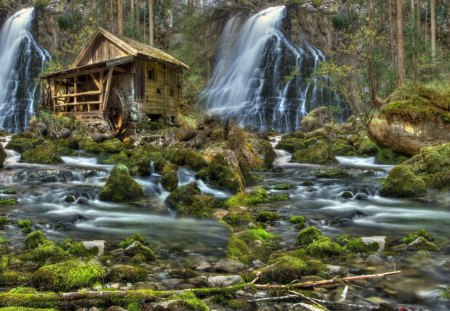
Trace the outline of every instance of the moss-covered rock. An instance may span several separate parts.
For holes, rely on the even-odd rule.
[[[143,244],[147,243],[146,242],[145,238],[143,237],[141,233],[135,233],[137,234],[133,234],[133,235],[126,238],[120,242],[119,241],[119,246],[122,248],[126,248],[135,242],[139,242]]]
[[[366,253],[375,252],[379,249],[379,245],[377,242],[373,242],[369,244],[364,243],[364,241],[360,238],[354,238],[348,240],[345,246],[345,249],[351,252],[356,253]]]
[[[177,166],[173,164],[169,163],[164,166],[161,178],[161,184],[167,191],[171,192],[177,189],[178,185]]]
[[[31,163],[48,164],[57,164],[64,163],[60,156],[58,148],[50,141],[46,141],[32,149],[25,151],[22,153],[20,161],[25,162]]]
[[[227,224],[234,225],[245,225],[253,221],[252,215],[248,212],[246,211],[237,210],[235,211],[231,211],[226,215],[223,218],[223,222],[224,220]]]
[[[277,213],[268,211],[262,211],[257,215],[256,220],[259,222],[271,222],[279,218],[279,216]]]
[[[92,138],[88,138],[83,141],[80,142],[80,147],[86,151],[89,152],[94,153],[98,153],[114,154],[119,153],[124,150],[125,150],[125,146],[119,139],[115,138],[106,140],[100,143],[95,142]]]
[[[178,216],[189,216],[202,218],[211,216],[213,210],[216,206],[220,206],[220,201],[211,196],[202,195],[197,185],[195,184],[189,184],[189,185],[179,188],[172,192],[166,199],[165,204],[170,208],[175,210]]]
[[[250,259],[250,251],[246,243],[236,235],[231,235],[228,242],[227,249],[227,254],[228,258],[238,260],[244,263],[248,263]]]
[[[324,257],[337,255],[341,254],[344,250],[340,245],[329,238],[327,237],[322,236],[315,240],[307,246],[307,253],[313,256],[317,256]]]
[[[314,226],[310,226],[300,231],[297,236],[297,243],[300,245],[308,245],[323,236],[320,230],[318,229]]]
[[[426,191],[425,183],[413,173],[409,167],[404,165],[398,165],[390,171],[385,183],[380,190],[380,195],[390,197],[405,197],[418,196],[423,195]]]
[[[336,156],[354,156],[356,155],[356,151],[353,145],[349,141],[342,139],[337,139],[332,143],[331,148],[332,153]]]
[[[137,282],[146,281],[148,274],[147,270],[141,267],[134,266],[128,265],[117,265],[112,267],[110,272],[108,273],[107,278],[109,281],[116,282]]]
[[[127,167],[120,164],[115,166],[110,175],[106,184],[102,190],[100,194],[100,199],[105,201],[109,201],[120,202],[138,199],[142,197],[144,193],[142,188],[131,176]]]
[[[0,273],[0,285],[3,287],[24,286],[28,285],[30,282],[31,277],[31,273],[27,272],[23,272],[14,270],[7,270]]]
[[[291,161],[301,163],[324,164],[335,163],[337,162],[335,158],[331,147],[327,141],[323,140],[320,140],[306,148],[296,151],[293,155]]]
[[[53,262],[57,261],[61,259],[65,256],[65,253],[63,249],[55,243],[51,241],[45,241],[45,242],[39,245],[39,246],[32,250],[31,254],[34,261],[41,262]]]
[[[17,203],[17,199],[15,198],[0,198],[0,206],[16,205]]]
[[[424,229],[419,229],[419,230],[409,234],[402,238],[400,241],[406,244],[409,244],[415,240],[420,237],[422,237],[430,241],[432,241],[434,240],[430,233]]]
[[[303,139],[296,138],[283,136],[282,138],[275,147],[276,149],[280,149],[285,150],[291,153],[292,153],[305,147],[304,142],[303,144]]]
[[[251,206],[270,202],[269,196],[269,192],[263,188],[257,187],[253,191],[249,192],[240,192],[235,195],[231,197],[227,200],[226,205],[231,208],[242,206]]]
[[[329,123],[334,120],[333,119],[332,115],[328,107],[323,106],[315,109],[310,112],[305,116],[303,118],[301,122],[301,127],[304,132],[310,132],[317,129],[322,128],[325,124]]]
[[[254,228],[256,229],[250,229],[242,231],[238,233],[238,237],[247,243],[251,243],[255,241],[267,242],[275,238],[277,236],[274,234],[269,232],[264,229],[258,228]]]
[[[68,250],[69,254],[79,257],[86,257],[95,256],[97,255],[99,251],[98,247],[86,248],[84,244],[81,242],[73,242],[68,245]]]
[[[243,190],[243,182],[242,177],[237,174],[235,170],[229,164],[226,160],[223,154],[216,154],[209,164],[208,167],[198,172],[197,176],[212,186],[220,188],[225,188],[233,192],[237,192]]]
[[[24,240],[24,247],[27,249],[34,249],[38,247],[39,245],[43,244],[48,241],[47,237],[40,231],[34,231],[26,236]]]
[[[366,137],[359,145],[358,152],[358,154],[366,156],[373,156],[377,154],[379,148],[376,143],[375,143],[370,139]]]
[[[378,150],[375,156],[375,159],[376,163],[381,164],[399,164],[407,160],[408,158],[407,156],[397,153],[392,150],[388,148],[378,148]]]
[[[273,282],[285,284],[289,283],[295,280],[299,280],[308,270],[307,263],[303,260],[299,258],[294,257],[286,255],[277,259],[275,263],[271,265],[266,269],[264,269],[261,278],[265,282]]]
[[[35,271],[32,276],[32,282],[35,287],[57,290],[69,290],[91,285],[98,281],[100,281],[106,276],[106,270],[101,264],[96,261],[92,261],[87,262],[80,260],[70,260],[62,262],[44,266]]]
[[[296,228],[300,229],[304,229],[305,227],[305,217],[300,215],[296,215],[289,218],[289,222],[293,224],[295,224]]]
[[[135,241],[125,249],[125,254],[126,254],[130,256],[135,256],[137,255],[142,256],[145,261],[154,261],[155,259],[155,255],[153,251],[149,248],[138,241]]]
[[[10,149],[20,153],[22,153],[25,151],[33,149],[44,142],[44,139],[41,137],[36,137],[32,134],[28,136],[25,132],[21,134],[17,134],[12,136],[6,147],[6,149]]]
[[[425,238],[421,236],[419,236],[419,237],[410,243],[408,245],[408,249],[422,250],[431,251],[439,251],[439,247],[435,244],[429,241]]]

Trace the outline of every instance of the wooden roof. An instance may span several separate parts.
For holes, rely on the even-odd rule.
[[[81,51],[71,68],[76,68],[97,63],[131,56],[150,59],[171,64],[185,68],[189,68],[187,65],[161,50],[126,37],[120,37],[113,34],[102,28],[99,28],[93,36],[85,48]]]

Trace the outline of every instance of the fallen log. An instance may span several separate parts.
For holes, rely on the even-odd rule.
[[[45,292],[27,292],[13,291],[0,293],[0,307],[12,306],[31,307],[50,307],[63,305],[69,303],[76,302],[79,304],[84,301],[91,303],[100,301],[109,302],[114,300],[121,299],[126,302],[137,301],[149,302],[168,298],[174,295],[190,292],[201,298],[207,297],[219,294],[234,293],[239,290],[247,288],[254,288],[264,290],[289,290],[301,288],[309,288],[330,285],[334,284],[338,285],[347,282],[366,279],[381,278],[401,273],[400,271],[394,271],[385,273],[339,278],[310,282],[277,285],[269,284],[255,284],[258,278],[248,283],[218,288],[195,288],[180,290],[144,290],[90,291],[69,292],[65,293]]]

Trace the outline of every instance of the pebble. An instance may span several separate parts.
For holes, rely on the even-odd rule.
[[[212,265],[209,263],[205,261],[203,262],[202,262],[194,268],[196,269],[194,270],[201,271],[207,271],[211,269],[212,269]]]
[[[243,282],[242,276],[238,275],[220,275],[218,276],[213,276],[208,278],[208,283],[210,287],[225,287],[239,284]]]
[[[244,270],[245,268],[244,264],[239,261],[235,260],[227,259],[220,259],[215,265],[215,270],[220,271],[218,272],[232,273],[236,273]]]
[[[384,264],[384,261],[380,256],[372,254],[366,258],[366,263],[370,265],[380,265]]]
[[[334,265],[327,265],[326,268],[326,274],[332,276],[343,276],[347,274],[347,270],[340,266]]]
[[[166,287],[169,288],[174,288],[180,284],[184,282],[184,279],[165,279],[164,281],[163,279],[161,283]]]
[[[373,236],[371,237],[363,237],[361,238],[364,243],[364,244],[368,245],[374,242],[378,243],[379,247],[377,251],[378,252],[382,252],[385,250],[386,240],[386,236]]]
[[[253,267],[258,268],[260,268],[264,266],[264,264],[261,260],[257,259],[252,262]]]
[[[110,288],[117,289],[121,286],[120,285],[119,283],[113,283],[115,284],[111,284],[110,287]]]

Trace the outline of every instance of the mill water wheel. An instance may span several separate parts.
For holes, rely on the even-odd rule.
[[[125,122],[125,111],[124,107],[123,102],[116,89],[112,89],[109,97],[108,102],[105,113],[107,120],[111,127],[114,131],[119,132],[123,126]]]

